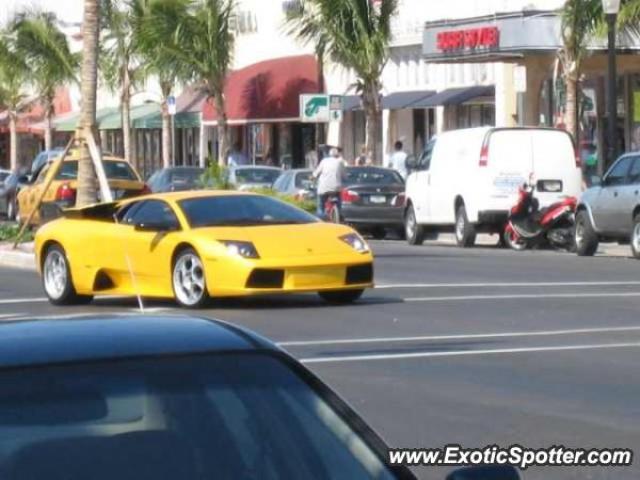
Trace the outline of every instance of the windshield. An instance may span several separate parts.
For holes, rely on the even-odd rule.
[[[218,226],[226,226],[290,224],[301,224],[317,222],[317,218],[297,208],[275,199],[256,195],[228,195],[224,196],[198,197],[180,201],[179,204],[192,228]]]
[[[395,171],[379,168],[348,168],[346,171],[346,179],[345,184],[350,185],[402,185],[403,183],[402,177]]]
[[[146,360],[137,360],[25,369],[0,374],[0,470],[6,480],[34,478],[103,479],[172,479],[176,480],[225,479],[391,479],[393,475],[359,434],[334,408],[283,361],[270,355],[239,353]]]
[[[103,164],[107,178],[113,180],[125,180],[138,181],[139,179],[131,167],[130,164],[125,161],[104,161]],[[78,161],[64,161],[62,167],[55,178],[58,180],[73,180],[77,179]]]
[[[168,183],[174,186],[188,186],[190,187],[195,185],[200,177],[204,173],[204,169],[179,169],[181,170],[170,171],[168,175],[169,178]]]
[[[236,182],[239,183],[249,183],[272,184],[278,177],[281,173],[281,171],[276,169],[254,168],[244,168],[235,170]]]
[[[302,172],[298,173],[295,177],[295,187],[298,189],[309,189],[313,186],[313,181],[311,177],[311,171],[307,172]]]

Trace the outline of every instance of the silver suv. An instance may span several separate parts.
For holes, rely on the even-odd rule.
[[[640,259],[640,151],[623,155],[612,166],[600,181],[596,181],[593,186],[583,193],[578,206],[575,235],[577,254],[583,256],[590,256],[596,253],[599,241],[617,241],[621,243],[630,243],[633,256]]]

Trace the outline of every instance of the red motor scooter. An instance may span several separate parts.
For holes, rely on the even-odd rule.
[[[503,234],[505,243],[511,248],[518,251],[537,246],[547,244],[572,251],[575,247],[574,235],[577,200],[575,197],[568,197],[545,208],[540,209],[538,200],[534,197],[535,185],[524,184],[519,190],[518,201],[512,208]]]

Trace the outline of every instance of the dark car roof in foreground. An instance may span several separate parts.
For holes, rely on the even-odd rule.
[[[145,315],[106,315],[70,318],[38,319],[0,323],[0,368],[70,362],[113,359],[129,357],[230,351],[275,350],[275,346],[256,334],[220,321],[194,317]]]

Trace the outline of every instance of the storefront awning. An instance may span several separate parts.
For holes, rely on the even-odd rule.
[[[418,108],[412,105],[432,96],[437,92],[431,91],[408,91],[404,92],[395,92],[382,98],[382,109],[392,110],[412,108]]]
[[[21,134],[28,134],[43,135],[46,128],[45,115],[45,111],[43,106],[36,96],[24,102],[25,106],[18,114],[17,123],[17,132]],[[55,114],[64,114],[70,111],[71,107],[71,101],[68,89],[64,88],[59,88],[56,92],[53,103],[53,107]],[[9,115],[7,110],[0,113],[0,133],[5,133],[9,131]]]
[[[299,94],[318,93],[319,87],[317,82],[318,68],[315,57],[311,55],[298,56],[281,58],[260,62],[233,72],[229,75],[225,86],[226,112],[230,124],[261,123],[299,121]],[[217,112],[212,98],[203,104],[202,123],[212,125],[217,123]]]
[[[495,97],[495,86],[491,86],[478,86],[448,89],[420,100],[405,108],[425,108],[441,106],[456,105],[462,104],[483,97]]]

